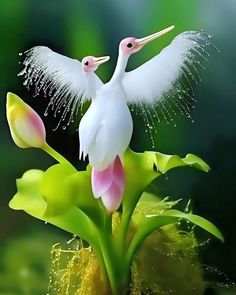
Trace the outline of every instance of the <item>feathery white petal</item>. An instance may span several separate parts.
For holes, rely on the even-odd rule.
[[[164,94],[171,90],[178,79],[189,71],[191,66],[196,67],[199,63],[198,59],[206,59],[205,52],[207,54],[205,47],[212,45],[207,34],[202,32],[193,32],[189,31],[180,34],[172,41],[170,45],[165,48],[156,56],[138,68],[125,74],[122,83],[128,98],[128,102],[133,103],[137,103],[141,101],[150,104],[152,104],[161,99]]]
[[[29,88],[34,85],[35,89],[35,95],[38,95],[42,91],[44,95],[50,97],[50,101],[46,112],[50,107],[54,112],[55,117],[59,113],[64,119],[69,112],[71,120],[74,113],[78,111],[79,106],[87,99],[91,98],[89,86],[82,71],[81,62],[77,60],[59,54],[44,46],[36,46],[25,52],[26,57],[23,63],[24,69],[17,75],[25,77],[23,84]],[[103,84],[96,74],[92,73],[94,80],[98,88]],[[63,111],[59,110],[63,107]]]

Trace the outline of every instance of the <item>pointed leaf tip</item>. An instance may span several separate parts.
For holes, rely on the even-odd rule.
[[[198,226],[210,233],[220,240],[222,242],[224,242],[224,238],[221,232],[220,231],[213,223],[202,217],[201,216],[190,213],[186,213],[176,210],[172,209],[167,211],[162,214],[163,216],[167,216],[181,218],[185,219]]]
[[[156,164],[160,172],[165,173],[171,169],[183,166],[188,166],[193,167],[199,170],[201,170],[207,173],[210,169],[209,165],[199,157],[193,154],[187,154],[185,158],[181,158],[180,156],[176,155],[171,155],[163,154],[159,152],[156,152]]]

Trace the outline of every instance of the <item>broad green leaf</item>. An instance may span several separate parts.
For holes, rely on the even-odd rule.
[[[95,222],[99,222],[102,218],[100,209],[97,201],[94,197],[92,192],[91,183],[91,168],[92,167],[88,166],[87,170],[78,172],[74,167],[69,164],[64,163],[62,164],[57,164],[50,167],[47,171],[43,173],[41,182],[40,183],[40,193],[47,203],[47,207],[45,211],[45,217],[50,217],[55,216],[64,212],[74,206],[79,208]]]
[[[157,165],[158,169],[161,173],[164,173],[173,168],[184,166],[188,166],[207,172],[211,169],[210,168],[203,160],[196,156],[192,154],[187,154],[185,158],[182,158],[176,155],[168,155],[157,152],[156,154],[155,152],[156,157],[156,161],[155,164]]]
[[[126,183],[125,188],[122,205],[124,212],[128,212],[133,210],[138,200],[146,187],[154,178],[155,178],[162,174],[154,171],[154,167],[155,159],[154,153],[145,152],[143,153],[135,153],[128,149],[125,155],[124,164],[126,179]]]
[[[18,193],[11,199],[9,205],[11,209],[18,210],[23,210],[33,216],[43,216],[45,211],[47,207],[45,200],[41,197],[40,192],[40,188],[39,188],[44,172],[44,171],[33,169],[27,171],[23,174],[22,178],[16,180]]]
[[[23,210],[27,213],[37,218],[61,228],[86,240],[92,245],[96,244],[95,239],[94,228],[93,224],[90,220],[81,210],[74,206],[72,206],[66,211],[56,216],[45,216],[45,211],[47,208],[47,204],[45,200],[41,194],[41,182],[43,178],[44,172],[40,170],[30,170],[25,172],[22,178],[17,180],[17,186],[18,190],[17,194],[13,197],[9,204],[10,208],[17,210]]]
[[[52,166],[46,170],[42,177],[40,184],[40,190],[41,194],[46,201],[47,205],[47,208],[45,212],[45,216],[54,216],[59,214],[63,212],[72,206],[77,203],[77,196],[72,187],[68,182],[68,178],[73,174],[77,172],[77,171],[74,167],[70,165],[65,163],[57,164]]]
[[[83,171],[77,172],[68,177],[67,181],[67,185],[69,185],[70,186],[72,190],[74,195],[76,195],[76,201],[75,205],[79,208],[87,215],[91,218],[90,219],[97,223],[101,222],[101,220],[103,220],[102,212],[99,206],[98,200],[94,198],[91,185],[91,171],[90,166],[88,166],[86,171]]]
[[[208,172],[210,168],[203,160],[196,156],[192,154],[188,154],[184,159],[176,155],[167,155],[162,153],[156,152],[152,152],[136,153],[130,150],[127,150],[124,161],[125,165],[126,179],[126,186],[124,194],[123,203],[123,210],[127,215],[134,210],[134,208],[138,201],[141,195],[149,183],[159,176],[165,173],[171,169],[183,166],[188,166],[196,168],[205,172]]]

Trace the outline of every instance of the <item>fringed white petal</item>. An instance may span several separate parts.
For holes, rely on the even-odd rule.
[[[210,40],[211,36],[203,32],[188,31],[180,34],[172,41],[170,45],[165,48],[156,56],[138,68],[125,74],[123,81],[123,86],[127,95],[128,102],[133,103],[137,103],[142,102],[153,105],[156,101],[160,100],[168,91],[173,89],[177,80],[184,76],[190,79],[194,78],[194,72],[197,76],[197,68],[201,66],[201,62],[204,58],[206,60],[209,55],[206,48],[213,45]],[[176,86],[176,92],[178,90]]]
[[[36,46],[25,52],[24,69],[17,75],[23,76],[24,80],[23,84],[29,88],[34,85],[35,91],[35,96],[42,92],[43,92],[45,96],[49,96],[50,100],[45,114],[47,114],[49,108],[54,111],[54,116],[59,115],[63,122],[69,113],[68,123],[72,120],[74,115],[78,112],[79,106],[87,99],[91,98],[88,85],[87,84],[82,69],[80,61],[59,54],[44,46]],[[102,83],[95,73],[91,73],[98,87],[102,86]]]

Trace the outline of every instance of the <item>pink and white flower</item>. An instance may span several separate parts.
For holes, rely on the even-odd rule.
[[[118,209],[121,203],[125,184],[125,176],[123,166],[118,155],[113,162],[104,170],[100,171],[93,167],[92,172],[92,187],[95,198],[101,197],[102,201],[108,212],[113,212]]]

